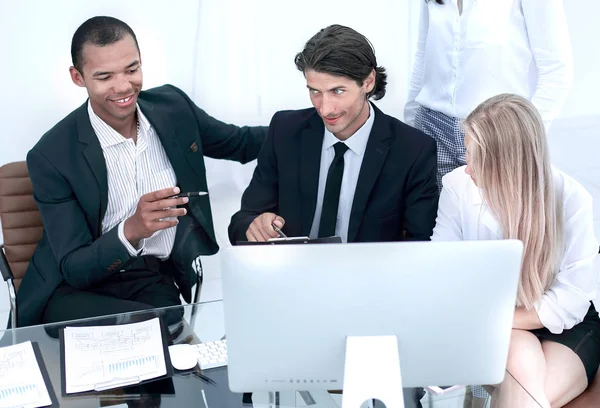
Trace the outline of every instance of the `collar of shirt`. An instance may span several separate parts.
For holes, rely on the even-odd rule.
[[[92,127],[99,140],[102,149],[103,149],[123,143],[125,143],[127,139],[104,121],[94,112],[90,102],[88,100],[88,113]],[[138,137],[138,146],[145,145],[145,135],[150,131],[151,125],[136,103],[136,110],[138,118],[139,118],[140,126]]]
[[[369,117],[367,120],[354,134],[344,141],[348,148],[356,154],[356,155],[361,156],[364,152],[373,126],[375,115],[374,109],[371,106],[371,102],[368,103],[369,109]],[[325,137],[323,145],[323,149],[326,150],[341,141],[325,128]]]

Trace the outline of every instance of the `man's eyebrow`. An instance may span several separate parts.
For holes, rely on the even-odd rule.
[[[113,72],[111,72],[98,71],[94,73],[93,76],[99,76],[108,75],[112,73]]]
[[[139,60],[136,60],[134,61],[125,68],[128,69],[134,66],[139,64],[140,63]]]
[[[335,86],[327,90],[328,91],[333,91],[338,89],[342,89],[345,90],[346,88],[345,86],[341,85],[339,86]],[[306,87],[310,90],[319,90],[309,85],[306,85]]]
[[[112,72],[106,71],[98,71],[94,73],[93,76],[100,76],[112,74]],[[135,60],[126,67],[126,69],[128,69],[140,64],[139,60]]]

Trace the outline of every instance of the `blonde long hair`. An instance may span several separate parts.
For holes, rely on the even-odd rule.
[[[563,252],[563,230],[562,199],[557,196],[553,179],[545,130],[542,120],[537,110],[527,99],[511,94],[502,94],[491,98],[482,103],[468,116],[463,124],[466,134],[470,170],[483,194],[484,201],[501,226],[505,239],[520,239],[525,244],[517,298],[517,306],[524,306],[528,311],[554,281]]]

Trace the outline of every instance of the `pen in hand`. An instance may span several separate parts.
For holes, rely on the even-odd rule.
[[[283,233],[279,227],[272,222],[271,224],[273,228],[278,234],[280,238],[287,238],[286,234]]]
[[[175,195],[169,198],[175,198],[192,197],[196,197],[203,196],[208,194],[208,192],[203,191],[200,191],[196,192],[192,192],[182,193]]]

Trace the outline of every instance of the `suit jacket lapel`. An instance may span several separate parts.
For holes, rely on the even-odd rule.
[[[300,136],[300,187],[302,215],[302,235],[309,236],[312,225],[316,207],[317,201],[319,177],[322,147],[324,136],[324,126],[322,121],[316,111],[308,121],[308,124],[303,130]]]
[[[194,188],[195,184],[189,183],[187,175],[192,171],[196,172],[195,166],[191,166],[186,162],[186,158],[169,120],[163,113],[155,109],[153,104],[138,98],[138,103],[142,111],[148,120],[155,129],[177,177],[180,187],[183,192],[190,191]],[[214,228],[212,224],[205,216],[205,212],[210,214],[210,207],[194,210],[196,206],[193,201],[188,205],[192,210],[194,216],[210,236],[214,236]],[[204,174],[197,174],[198,177],[205,178]]]
[[[389,150],[389,146],[385,141],[391,137],[390,129],[386,126],[387,120],[382,111],[378,109],[374,104],[373,106],[375,114],[375,119],[373,125],[365,151],[356,187],[350,216],[348,234],[348,242],[352,242],[355,238],[363,218],[363,214],[367,205],[370,194],[384,164]]]
[[[92,127],[87,109],[87,101],[81,107],[76,110],[76,122],[79,141],[83,144],[83,154],[98,184],[99,199],[97,200],[98,204],[98,222],[96,227],[95,236],[99,236],[102,230],[101,225],[102,219],[107,207],[108,199],[108,188],[106,164],[100,143]],[[89,193],[92,193],[92,188]]]

